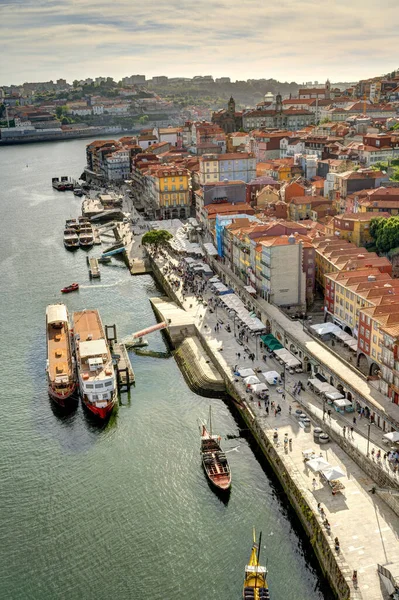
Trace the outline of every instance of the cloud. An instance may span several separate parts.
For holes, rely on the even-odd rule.
[[[117,78],[134,73],[144,73],[149,77],[162,74],[170,76],[192,76],[198,74],[226,75],[234,79],[269,77],[300,82],[314,79],[353,80],[390,71],[399,66],[393,49],[397,48],[399,25],[399,13],[396,0],[384,0],[384,10],[377,13],[376,0],[332,0],[324,3],[314,0],[282,0],[278,2],[251,0],[240,1],[236,0],[171,0],[167,3],[161,0],[115,0],[111,2],[103,0],[0,0],[0,17],[2,25],[2,65],[0,69],[0,84],[21,83],[25,81],[40,81],[62,77],[69,79],[110,75]]]

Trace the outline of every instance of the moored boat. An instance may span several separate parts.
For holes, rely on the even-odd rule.
[[[72,228],[66,228],[64,231],[64,237],[63,239],[65,248],[69,250],[71,250],[79,248],[79,237],[77,234],[76,230]]]
[[[209,431],[207,424],[201,423],[200,427],[201,439],[201,451],[202,462],[205,472],[211,484],[220,491],[228,491],[231,486],[231,473],[229,464],[227,458],[220,445],[221,437],[212,433],[212,421],[211,408],[210,406],[209,421]]]
[[[79,284],[77,283],[72,283],[72,284],[61,289],[61,293],[68,293],[79,290]]]
[[[47,357],[47,362],[46,369],[49,395],[62,406],[66,406],[68,398],[70,398],[76,389],[76,382],[75,365],[71,349],[71,341],[67,307],[63,304],[47,305],[46,312]]]
[[[73,190],[76,184],[75,184],[74,180],[66,176],[62,176],[61,178],[55,177],[52,178],[52,187],[58,191],[62,191]]]
[[[92,233],[93,232],[86,231],[88,232],[80,232],[79,237],[79,243],[80,247],[85,248],[91,248],[94,244],[94,237]]]
[[[245,573],[243,591],[243,599],[248,600],[269,600],[270,598],[267,580],[267,568],[260,565],[261,532],[259,538],[259,542],[256,542],[255,529],[253,532],[253,543],[249,562],[245,569]]]
[[[110,415],[117,401],[117,382],[111,354],[98,310],[93,310],[76,311],[73,316],[74,336],[79,388],[83,403],[88,410],[100,419],[104,420]]]

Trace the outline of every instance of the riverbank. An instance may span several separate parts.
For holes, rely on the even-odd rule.
[[[339,465],[347,474],[344,493],[331,496],[331,491],[320,486],[316,494],[311,488],[311,480],[304,469],[302,451],[315,446],[312,434],[302,430],[289,412],[287,403],[274,389],[270,397],[282,405],[282,414],[278,417],[266,417],[263,407],[259,407],[257,401],[250,402],[243,386],[233,375],[231,366],[237,362],[237,351],[243,351],[234,338],[221,327],[221,335],[214,334],[216,316],[212,314],[193,296],[183,298],[179,287],[170,284],[169,278],[165,273],[165,268],[176,260],[172,257],[165,261],[158,258],[153,261],[153,272],[156,278],[176,302],[191,315],[197,328],[197,334],[219,372],[223,377],[228,391],[279,479],[292,505],[295,509],[310,540],[321,566],[338,598],[383,598],[377,571],[377,563],[386,564],[388,555],[391,563],[399,560],[397,538],[399,519],[380,499],[370,495],[369,491],[373,485],[373,480],[335,443],[328,444],[328,462]],[[280,442],[283,431],[293,438],[293,449],[288,453],[274,441],[273,432],[278,422]],[[331,528],[331,534],[324,527],[317,510],[317,499],[322,499]],[[361,583],[355,589],[351,575],[357,569]],[[336,554],[333,540],[336,535],[340,538],[341,552]],[[240,367],[255,367],[252,361],[240,359]],[[392,530],[390,535],[385,533],[382,541],[380,531]],[[293,406],[303,409],[292,397]],[[380,515],[376,519],[376,506]],[[279,368],[273,364],[268,368]],[[288,379],[287,388],[292,384]]]

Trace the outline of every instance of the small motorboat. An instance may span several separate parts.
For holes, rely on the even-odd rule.
[[[71,292],[79,290],[79,284],[77,283],[72,283],[72,284],[61,289],[61,293],[71,293]]]

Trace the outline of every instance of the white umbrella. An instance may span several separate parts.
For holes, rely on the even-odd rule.
[[[328,466],[330,467],[325,470],[323,470],[323,474],[328,481],[333,481],[346,476],[345,474],[340,467],[336,466]]]
[[[251,389],[256,393],[264,391],[267,391],[268,389],[265,383],[259,383],[257,384],[253,384],[251,385]]]
[[[254,375],[252,375],[247,377],[243,380],[246,385],[259,384],[260,382],[259,378]]]
[[[393,431],[383,435],[385,436],[382,436],[392,442],[398,442],[399,440],[399,432],[395,431]]]
[[[262,374],[265,378],[267,382],[271,385],[277,383],[280,377],[278,373],[275,371],[271,371],[267,372],[263,372]]]
[[[239,369],[238,372],[241,377],[247,377],[255,374],[254,370],[250,368]]]
[[[306,465],[308,467],[313,471],[315,472],[322,471],[331,467],[331,465],[322,457],[318,457],[313,459],[312,459],[307,462]]]

